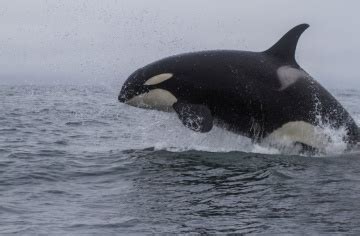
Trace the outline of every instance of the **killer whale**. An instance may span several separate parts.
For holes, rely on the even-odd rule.
[[[166,111],[175,111],[183,124],[187,127],[198,132],[209,132],[215,123],[233,132],[249,137],[255,141],[265,141],[270,142],[283,139],[308,147],[322,150],[326,144],[331,141],[331,137],[324,132],[324,126],[329,126],[336,129],[345,128],[346,134],[344,141],[350,145],[356,144],[359,140],[359,128],[351,116],[331,94],[298,65],[295,59],[295,53],[299,37],[310,25],[300,24],[289,31],[269,49],[261,52],[256,52],[233,50],[220,50],[193,52],[168,57],[152,63],[135,71],[125,82],[118,97],[119,101],[133,106]]]

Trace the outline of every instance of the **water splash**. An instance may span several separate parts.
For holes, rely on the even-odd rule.
[[[344,141],[346,134],[345,128],[336,129],[332,128],[330,124],[325,124],[318,128],[319,135],[329,137],[329,142],[323,144],[324,148],[321,152],[311,153],[304,153],[301,146],[295,145],[288,139],[279,140],[281,145],[276,146],[265,143],[258,144],[254,143],[248,138],[231,132],[215,126],[209,133],[197,133],[183,127],[176,114],[153,111],[144,111],[134,108],[129,108],[132,112],[136,111],[142,114],[141,118],[136,119],[137,123],[137,136],[138,144],[143,148],[153,147],[157,150],[166,150],[176,152],[192,150],[214,152],[229,152],[236,151],[267,154],[308,155],[333,155],[342,153],[346,150],[347,145]]]

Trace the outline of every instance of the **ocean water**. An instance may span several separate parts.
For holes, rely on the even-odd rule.
[[[217,128],[206,134],[195,133],[183,127],[175,114],[133,108],[117,102],[118,89],[105,86],[8,86],[2,85],[0,92],[0,233],[77,235],[82,234],[126,234],[197,233],[201,234],[218,233],[289,234],[360,234],[360,150],[342,154],[341,142],[327,155],[318,156],[286,155],[278,151],[252,144],[248,139]],[[360,124],[360,90],[331,90],[334,94]]]

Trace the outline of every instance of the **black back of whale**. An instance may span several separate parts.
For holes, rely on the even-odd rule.
[[[134,73],[125,84],[121,93],[125,93],[124,88],[143,85],[145,79],[163,73],[172,73],[173,77],[159,84],[147,86],[149,90],[159,88],[171,92],[177,99],[179,104],[197,104],[208,108],[212,116],[227,128],[233,131],[255,139],[261,139],[288,122],[295,121],[302,121],[316,125],[327,123],[336,128],[344,126],[348,131],[348,142],[356,142],[359,138],[359,130],[356,124],[349,114],[329,92],[307,74],[285,89],[281,90],[281,85],[277,72],[278,68],[285,66],[302,70],[295,60],[295,51],[299,37],[309,25],[303,24],[294,28],[287,33],[271,48],[263,52],[254,52],[231,50],[206,51],[182,54],[166,58],[150,64]]]

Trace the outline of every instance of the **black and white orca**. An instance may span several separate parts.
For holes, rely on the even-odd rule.
[[[168,111],[175,111],[183,124],[187,127],[198,132],[207,132],[212,129],[214,122],[229,130],[251,138],[255,141],[268,141],[285,139],[320,151],[332,139],[324,130],[325,125],[337,129],[343,128],[346,132],[346,137],[344,141],[351,145],[360,141],[359,128],[351,116],[333,96],[298,65],[295,59],[295,53],[299,37],[310,25],[301,24],[288,31],[278,42],[266,51],[258,52],[231,50],[218,50],[187,53],[173,56],[154,62],[134,72],[125,82],[118,97],[119,101],[133,106]]]

